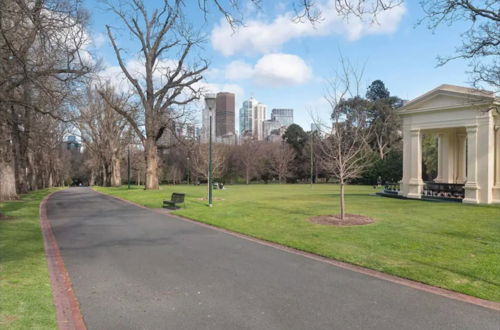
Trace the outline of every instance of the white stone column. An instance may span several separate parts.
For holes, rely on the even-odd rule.
[[[465,203],[479,203],[478,195],[477,172],[477,126],[466,127],[467,137],[467,174],[465,186],[465,197],[463,201]]]
[[[408,183],[410,175],[410,169],[411,156],[410,143],[409,128],[405,125],[404,120],[405,122],[405,117],[403,117],[403,172],[402,179],[400,182],[400,188],[399,195],[406,197],[408,192]]]
[[[420,129],[410,129],[410,149],[411,153],[410,176],[408,184],[408,192],[407,197],[420,199],[422,191],[423,186],[422,173],[422,135]]]
[[[456,138],[456,175],[455,179],[456,183],[462,184],[465,183],[466,177],[465,171],[466,167],[466,134],[462,133],[457,133]]]
[[[500,203],[500,125],[496,125],[498,126],[495,126],[495,148],[494,152],[495,156],[494,182],[493,191],[493,202],[496,203]]]
[[[455,161],[456,155],[456,144],[455,131],[451,129],[447,129],[441,136],[441,155],[439,159],[441,160],[441,167],[440,182],[447,183],[455,183],[456,171]]]
[[[437,134],[438,146],[438,160],[437,177],[433,180],[436,182],[442,182],[443,178],[443,158],[444,154],[443,145],[443,138],[444,134],[443,133],[439,133]]]

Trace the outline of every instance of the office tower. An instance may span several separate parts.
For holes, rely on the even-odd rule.
[[[252,117],[253,109],[256,105],[258,102],[253,97],[248,100],[243,102],[242,108],[240,108],[240,116],[239,120],[240,132],[241,136],[248,136],[252,134]]]
[[[265,121],[266,113],[267,106],[259,102],[253,110],[252,122],[253,130],[253,137],[257,140],[264,140],[263,123]]]
[[[221,92],[216,95],[215,127],[215,131],[216,137],[226,136],[233,134],[234,136],[235,128],[235,94],[226,92]]]
[[[252,137],[257,140],[264,140],[263,127],[263,123],[265,119],[266,115],[266,105],[262,104],[252,97],[248,100],[243,102],[243,106],[240,110],[240,135],[243,137]]]
[[[271,120],[277,121],[281,123],[281,126],[285,126],[287,127],[293,124],[293,109],[272,109],[271,118]]]

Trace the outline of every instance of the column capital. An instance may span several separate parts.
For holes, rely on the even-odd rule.
[[[478,128],[477,125],[475,126],[466,126],[466,131],[468,134],[471,133],[477,133]]]
[[[414,128],[410,129],[410,134],[414,136],[420,135],[421,131],[421,129],[419,128]]]

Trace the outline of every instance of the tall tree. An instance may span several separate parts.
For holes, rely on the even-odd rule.
[[[201,90],[195,86],[202,78],[202,74],[208,67],[206,61],[199,59],[194,62],[189,63],[189,55],[196,46],[201,43],[202,39],[186,27],[182,11],[183,2],[179,0],[163,0],[161,7],[156,8],[149,12],[144,2],[140,0],[129,0],[123,5],[115,5],[108,1],[109,8],[122,22],[130,37],[139,43],[141,48],[139,54],[143,69],[140,73],[130,70],[127,66],[123,54],[123,50],[119,45],[111,26],[106,25],[108,36],[121,69],[134,90],[142,106],[141,122],[122,109],[111,106],[127,119],[139,138],[145,150],[146,172],[146,189],[159,189],[158,170],[158,141],[166,129],[173,126],[170,124],[184,114],[173,111],[199,98]],[[109,101],[103,93],[105,99]]]
[[[380,80],[374,80],[370,85],[367,90],[366,94],[366,98],[371,101],[375,101],[381,99],[385,99],[389,97],[390,93],[388,89],[386,88],[384,83]]]
[[[383,159],[393,145],[401,140],[400,131],[401,122],[396,110],[401,105],[401,100],[396,97],[391,97],[389,91],[381,80],[376,80],[371,83],[367,90],[366,97],[370,102],[366,105],[367,113],[367,119],[373,134],[372,134],[370,143],[377,152],[380,158]]]
[[[240,166],[243,171],[243,175],[245,179],[245,183],[249,184],[253,176],[257,174],[260,160],[261,162],[260,155],[262,154],[263,150],[262,144],[252,139],[246,139],[241,145],[237,146],[237,151],[236,155],[239,162]]]
[[[127,120],[113,109],[110,104],[115,108],[119,108],[135,117],[136,108],[128,102],[128,98],[123,95],[117,95],[114,89],[109,86],[106,86],[99,89],[99,94],[93,87],[88,87],[86,96],[83,103],[80,107],[80,115],[76,121],[76,124],[81,134],[82,140],[85,146],[89,151],[88,155],[94,158],[90,164],[90,176],[93,177],[100,172],[103,186],[120,186],[122,181],[121,178],[121,163],[124,151],[127,146],[132,140],[133,134]],[[101,94],[105,95],[107,101],[104,100]]]
[[[269,143],[270,150],[267,154],[268,156],[268,162],[269,168],[273,174],[278,175],[278,181],[280,184],[290,176],[290,169],[295,156],[294,148],[285,143]]]
[[[3,187],[12,187],[11,167],[14,166],[14,174],[16,193],[22,193],[40,186],[36,175],[40,172],[40,165],[49,167],[50,163],[36,163],[36,141],[35,132],[43,133],[37,129],[42,121],[41,114],[48,115],[56,119],[66,118],[71,108],[70,104],[88,73],[92,70],[93,64],[85,47],[89,37],[85,31],[88,16],[77,1],[56,0],[52,1],[44,0],[29,1],[23,0],[2,0],[0,4],[0,98],[1,119],[6,125],[2,128],[5,139],[0,140],[0,152],[6,155],[7,162],[0,162],[0,166],[7,166],[0,170]],[[0,195],[0,199],[12,197]],[[2,193],[6,193],[6,189],[0,189]],[[9,196],[13,192],[9,189]]]

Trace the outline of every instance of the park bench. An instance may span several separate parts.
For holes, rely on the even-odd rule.
[[[171,198],[171,200],[164,200],[163,203],[163,208],[175,209],[180,208],[176,205],[183,203],[185,208],[185,194],[183,193],[172,193]]]

